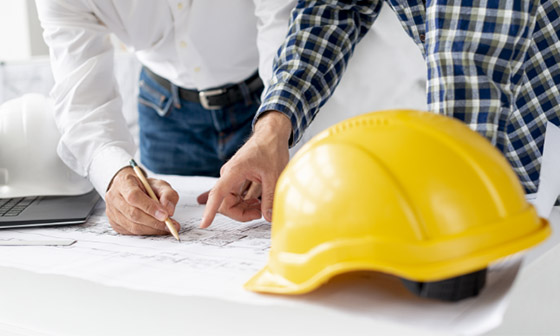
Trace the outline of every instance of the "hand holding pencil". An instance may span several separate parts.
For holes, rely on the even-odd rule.
[[[172,219],[179,196],[177,192],[165,181],[151,178],[147,179],[140,168],[135,168],[142,174],[143,180],[135,171],[132,165],[122,169],[116,173],[105,195],[107,217],[111,225],[116,232],[129,235],[164,235],[178,231],[180,227],[179,223]],[[156,198],[152,198],[148,190],[151,190]]]
[[[134,170],[137,176],[141,181],[150,197],[154,200],[158,202],[159,202],[159,200],[155,194],[140,168],[139,168],[134,160],[135,159],[131,159],[130,164]],[[179,241],[180,241],[180,239],[177,231],[174,226],[169,217],[164,220],[167,227],[175,238]]]

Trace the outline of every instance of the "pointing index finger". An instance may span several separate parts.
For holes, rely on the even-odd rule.
[[[222,202],[225,197],[221,189],[221,181],[219,180],[209,193],[207,202],[205,207],[204,212],[200,226],[200,228],[206,228],[210,226],[215,217],[220,206]]]

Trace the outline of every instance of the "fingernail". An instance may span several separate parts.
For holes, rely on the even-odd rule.
[[[157,210],[155,214],[155,217],[160,221],[165,221],[163,220],[167,219],[167,214],[159,210]]]
[[[173,212],[174,214],[175,206],[172,202],[168,201],[166,207],[171,215]]]
[[[266,211],[267,217],[270,222],[272,218],[272,210],[270,209]]]

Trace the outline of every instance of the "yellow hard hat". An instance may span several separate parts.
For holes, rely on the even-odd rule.
[[[376,270],[414,281],[436,282],[482,270],[498,259],[528,248],[544,240],[551,233],[547,219],[539,218],[533,206],[526,201],[521,184],[506,160],[486,139],[455,119],[427,112],[396,110],[366,114],[342,122],[320,133],[301,149],[282,173],[277,184],[273,210],[271,248],[267,266],[246,283],[246,289],[259,292],[293,294],[309,292],[337,274],[359,270]]]

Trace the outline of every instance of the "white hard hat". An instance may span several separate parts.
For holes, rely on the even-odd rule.
[[[31,196],[60,195],[77,195],[86,193],[92,190],[92,185],[85,178],[80,176],[66,166],[58,156],[56,149],[60,138],[60,134],[55,125],[53,114],[53,100],[39,94],[27,94],[23,96],[6,102],[0,106],[0,198],[7,198]]]

